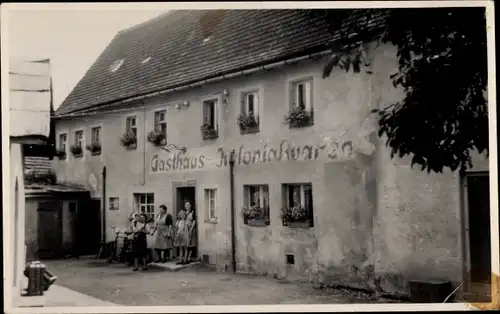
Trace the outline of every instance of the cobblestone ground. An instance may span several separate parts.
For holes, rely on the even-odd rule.
[[[381,300],[373,300],[367,295],[351,291],[324,288],[315,290],[312,285],[283,282],[269,278],[235,274],[219,273],[195,266],[174,272],[150,268],[147,272],[132,272],[132,269],[121,264],[108,264],[104,261],[90,259],[46,261],[50,271],[59,277],[57,284],[102,300],[119,304],[136,306],[143,305],[161,306],[166,305],[219,305],[272,304],[334,304],[388,302]]]

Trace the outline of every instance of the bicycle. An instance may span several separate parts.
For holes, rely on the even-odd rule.
[[[109,264],[110,263],[114,262],[112,261],[124,262],[125,260],[125,255],[128,250],[128,240],[127,238],[128,232],[123,231],[124,235],[125,236],[119,235],[123,232],[115,227],[111,227],[114,231],[116,235],[115,240],[111,243],[110,248],[109,255],[107,259]],[[124,238],[123,245],[119,253],[118,252],[118,243],[120,238]]]

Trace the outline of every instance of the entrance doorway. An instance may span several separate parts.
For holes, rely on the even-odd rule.
[[[59,201],[48,201],[39,203],[39,206],[37,210],[38,224],[38,249],[37,253],[39,258],[52,258],[60,256],[62,249],[62,203]]]
[[[189,186],[191,187],[176,187],[176,202],[175,209],[176,207],[175,216],[176,218],[180,210],[184,209],[184,205],[188,200],[190,202],[195,211],[196,217],[198,217],[199,213],[195,203],[196,199],[196,191],[195,187]],[[193,238],[194,236],[198,244],[198,231],[197,233],[199,223],[197,218],[196,220],[196,227],[194,231]],[[197,259],[198,255],[198,247],[195,247],[191,255],[192,259]],[[176,255],[179,256],[179,249],[177,249]]]
[[[464,179],[465,216],[464,223],[466,238],[466,257],[470,273],[467,288],[467,292],[479,297],[491,297],[491,243],[490,220],[489,176],[487,172],[467,174]]]

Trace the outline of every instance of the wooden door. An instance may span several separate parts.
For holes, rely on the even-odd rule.
[[[489,175],[469,175],[467,178],[467,185],[468,225],[470,272],[471,292],[481,294],[489,294],[491,282],[491,244],[490,221],[489,190]]]
[[[38,220],[38,256],[41,258],[57,257],[60,253],[62,248],[62,203],[58,201],[52,201],[50,202],[40,202],[37,212]]]

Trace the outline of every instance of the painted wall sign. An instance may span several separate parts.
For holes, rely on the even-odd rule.
[[[287,161],[312,161],[322,159],[330,161],[338,159],[348,158],[352,153],[353,149],[353,145],[351,141],[331,141],[327,144],[316,144],[292,145],[288,140],[282,140],[278,146],[266,145],[260,148],[251,148],[240,145],[238,149],[226,149],[222,147],[218,148],[214,155],[210,156],[202,153],[196,154],[186,154],[181,152],[163,157],[159,154],[154,154],[151,159],[150,166],[151,173],[161,173],[175,171],[191,171],[207,169],[215,169],[229,166],[229,162],[231,151],[235,152],[235,165],[247,165]]]

